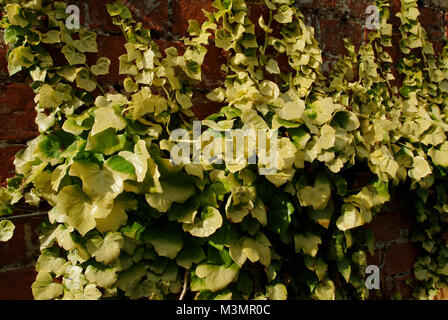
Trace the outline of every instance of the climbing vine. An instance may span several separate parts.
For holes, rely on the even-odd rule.
[[[394,62],[387,50],[393,43],[387,0],[375,1],[380,13],[380,27],[371,32],[358,50],[346,39],[347,55],[340,59],[327,78],[321,73],[322,55],[312,27],[306,25],[293,0],[265,0],[265,13],[251,22],[245,0],[216,0],[212,12],[205,12],[206,22],[189,21],[188,35],[182,39],[185,49],[181,55],[175,47],[162,48],[121,2],[106,5],[112,20],[124,33],[126,53],[119,58],[119,72],[127,78],[108,91],[101,87],[96,77],[109,73],[110,59],[101,56],[93,65],[87,63],[87,54],[98,52],[95,32],[85,29],[67,29],[66,3],[43,0],[3,0],[1,23],[9,49],[7,56],[10,75],[23,71],[32,79],[40,135],[15,156],[16,174],[0,192],[0,215],[9,216],[20,200],[36,207],[45,202],[52,207],[40,229],[41,254],[36,265],[38,276],[32,287],[35,299],[81,299],[120,298],[141,299],[368,299],[369,292],[365,284],[366,252],[374,253],[373,235],[361,226],[369,224],[400,184],[415,196],[414,213],[417,226],[412,238],[423,250],[415,265],[415,298],[432,299],[447,283],[448,271],[447,226],[448,108],[448,48],[437,56],[418,20],[418,0],[401,0],[400,59]],[[208,93],[207,99],[223,104],[221,110],[202,121],[202,149],[215,150],[225,142],[225,129],[278,129],[279,160],[274,174],[261,175],[265,162],[239,164],[201,161],[175,165],[170,160],[170,151],[177,145],[170,133],[179,128],[193,134],[195,88],[201,84],[201,68],[209,43],[227,52],[225,83]],[[15,227],[9,219],[0,221],[0,241],[8,241]],[[361,170],[371,171],[371,180],[360,186],[354,174]],[[397,86],[392,66],[396,65],[402,82]],[[211,130],[224,133],[211,140],[205,137]]]

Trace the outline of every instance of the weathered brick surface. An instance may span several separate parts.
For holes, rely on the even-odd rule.
[[[19,219],[21,220],[15,222],[15,227],[14,234],[11,240],[7,242],[0,242],[0,268],[5,265],[16,263],[19,263],[25,260],[26,246],[25,234],[24,223],[23,219]]]
[[[19,150],[23,148],[24,147],[18,146],[6,146],[4,147],[0,146],[0,186],[5,186],[6,184],[6,179],[13,176],[14,174],[14,167],[13,163],[15,155]]]
[[[189,25],[189,20],[196,20],[200,23],[206,20],[206,19],[202,11],[202,9],[206,10],[210,12],[212,9],[212,5],[213,1],[207,0],[197,0],[193,1],[187,0],[173,0],[173,18],[172,33],[180,35],[185,35]]]
[[[417,252],[409,241],[409,234],[412,227],[412,219],[409,215],[410,210],[395,196],[383,212],[378,214],[371,225],[376,241],[375,256],[368,256],[368,263],[379,265],[381,273],[382,298],[389,298],[399,294],[403,297],[410,297],[411,292],[405,281],[412,276],[411,271]],[[34,93],[25,82],[23,74],[7,77],[6,46],[0,39],[0,185],[4,185],[7,177],[13,176],[13,159],[17,151],[24,147],[25,142],[38,134],[34,122]],[[316,37],[323,52],[324,63],[322,67],[324,72],[328,72],[340,56],[346,53],[342,39],[349,37],[358,48],[364,39],[363,27],[367,17],[366,9],[372,0],[299,0],[297,5],[305,16],[305,22],[314,28]],[[179,40],[186,32],[190,18],[203,22],[205,17],[201,9],[212,10],[213,0],[121,0],[133,12],[135,19],[154,31],[153,36],[162,49],[175,45],[181,54],[185,49]],[[42,219],[36,218],[15,221],[17,229],[13,239],[9,243],[0,245],[0,299],[31,299],[30,286],[35,276],[32,266],[38,253],[38,235],[36,229]],[[125,77],[118,74],[119,65],[118,57],[125,53],[124,42],[120,29],[112,23],[106,10],[106,4],[115,0],[74,0],[69,3],[78,5],[81,10],[81,23],[98,31],[98,45],[100,54],[88,54],[88,62],[94,64],[99,56],[107,56],[112,62],[109,75],[99,77],[99,81],[105,85],[119,83]],[[209,45],[203,68],[203,81],[192,86],[195,92],[193,110],[201,120],[221,108],[221,104],[208,101],[205,97],[208,90],[223,84],[226,75],[220,70],[222,64],[226,62],[226,52]],[[440,51],[447,36],[448,16],[448,0],[430,0],[421,2],[422,7],[420,19],[437,51]],[[400,8],[400,0],[394,0],[391,9],[391,22],[394,26],[393,47],[386,49],[396,61],[400,53],[398,43],[400,36],[398,28],[400,21],[394,16]],[[256,24],[261,13],[267,21],[267,13],[263,0],[248,0],[249,17]],[[362,187],[372,175],[367,173],[358,175],[355,188]],[[60,54],[54,56],[56,65],[65,64],[65,58]],[[288,69],[287,59],[281,58],[278,63],[283,70]],[[264,33],[257,27],[257,36],[261,41],[264,37]],[[279,35],[280,27],[274,23],[274,34]],[[397,80],[392,83],[398,85],[401,79],[394,70]],[[446,292],[439,295],[441,299],[448,295]]]
[[[3,272],[0,272],[0,300],[33,300],[31,286],[36,276],[36,272],[34,271],[34,267],[30,266],[31,267],[20,268],[20,269]]]
[[[128,6],[133,13],[135,19],[142,22],[144,26],[158,31],[167,31],[170,26],[169,17],[169,5],[168,0],[123,0]]]

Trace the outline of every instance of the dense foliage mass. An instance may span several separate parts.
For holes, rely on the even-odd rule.
[[[21,199],[34,206],[46,201],[52,208],[41,228],[41,253],[36,268],[39,273],[32,287],[35,299],[149,298],[154,299],[366,299],[369,294],[365,284],[366,251],[373,253],[373,236],[360,226],[370,223],[397,185],[405,186],[415,199],[414,214],[418,226],[413,237],[423,249],[413,271],[419,283],[415,288],[415,298],[433,298],[440,288],[448,286],[448,250],[443,232],[447,225],[448,109],[448,48],[437,56],[420,23],[417,0],[401,0],[400,59],[394,62],[385,49],[391,46],[392,26],[389,22],[388,0],[375,1],[380,10],[380,25],[358,50],[347,40],[348,55],[340,60],[327,78],[321,74],[322,55],[312,27],[305,25],[303,15],[295,8],[293,0],[265,0],[266,14],[251,22],[245,0],[215,0],[213,12],[205,12],[206,23],[190,21],[189,36],[182,39],[186,49],[182,55],[173,47],[161,50],[150,34],[122,3],[108,4],[108,12],[126,39],[126,54],[120,57],[120,74],[127,75],[119,92],[104,92],[95,77],[107,74],[111,61],[103,56],[93,65],[87,65],[86,54],[98,52],[95,33],[84,28],[72,30],[66,28],[66,3],[43,0],[2,0],[2,27],[9,46],[8,67],[11,75],[24,71],[30,75],[36,95],[37,123],[41,134],[15,157],[16,176],[8,180],[8,188],[0,189],[0,213],[7,216]],[[192,132],[194,87],[200,86],[202,65],[209,42],[228,52],[225,84],[206,95],[210,100],[221,102],[225,107],[202,122],[205,136],[207,127],[219,131],[234,128],[279,129],[279,160],[276,175],[259,175],[265,164],[171,164],[169,151],[175,146],[169,135],[177,127]],[[373,179],[356,190],[354,172],[370,169]],[[15,227],[9,220],[0,222],[0,242],[9,239]],[[403,83],[393,87],[392,65],[396,65]],[[223,142],[224,136],[199,146],[213,149]]]

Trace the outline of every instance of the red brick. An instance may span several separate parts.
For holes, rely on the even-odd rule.
[[[206,98],[206,94],[202,93],[199,93],[195,92],[195,93],[192,100],[193,100],[193,105],[192,110],[195,114],[198,119],[202,120],[206,118],[212,114],[218,112],[224,105],[224,104],[211,101]]]
[[[89,16],[89,28],[100,28],[107,31],[114,31],[119,32],[120,28],[112,23],[112,19],[108,13],[107,10],[106,4],[116,2],[113,0],[104,0],[100,1],[96,0],[89,0],[87,4],[88,8]]]
[[[347,53],[344,44],[343,39],[347,38],[351,39],[356,48],[360,48],[359,47],[363,40],[362,32],[363,28],[362,24],[347,21],[343,22],[337,19],[320,18],[320,44],[323,51],[329,52],[335,55],[342,56]]]
[[[122,0],[129,8],[133,14],[135,20],[142,22],[143,26],[152,29],[159,31],[167,31],[169,26],[169,20],[168,11],[169,9],[168,0]]]
[[[20,141],[29,140],[33,138],[38,135],[37,128],[35,122],[36,112],[14,112],[5,117],[0,117],[0,140]]]
[[[22,269],[5,272],[0,272],[0,300],[33,300],[31,286],[35,279],[37,274],[34,269],[34,267],[27,267]]]
[[[13,237],[7,242],[0,242],[0,267],[9,264],[21,262],[25,260],[26,244],[25,238],[24,223],[22,219],[14,219],[15,228]]]
[[[3,73],[8,74],[8,69],[7,67],[8,65],[6,56],[8,48],[6,44],[2,41],[4,40],[2,38],[0,41],[0,73]]]
[[[1,162],[0,171],[0,186],[5,186],[6,184],[6,179],[13,176],[14,174],[14,167],[13,163],[15,156],[15,155],[19,150],[23,148],[24,147],[16,146],[10,146],[6,147],[0,148],[0,164]]]
[[[9,114],[12,112],[21,111],[34,111],[34,92],[28,85],[11,83],[13,84],[0,84],[0,115]]]
[[[412,218],[408,216],[401,210],[390,212],[383,212],[377,213],[370,226],[374,234],[376,242],[381,241],[385,241],[394,240],[405,237],[409,231],[413,224]],[[391,205],[386,205],[384,209],[386,209]]]
[[[27,221],[29,224],[31,228],[31,242],[32,248],[28,248],[28,249],[34,257],[38,257],[40,254],[40,247],[39,232],[39,227],[44,219],[45,219],[45,216],[40,216],[36,217],[28,218]]]
[[[367,7],[373,3],[369,0],[348,0],[344,1],[338,0],[315,0],[299,4],[299,7],[305,9],[311,9],[318,10],[319,14],[326,15],[336,16],[340,17],[345,16],[350,19],[362,19],[367,16],[365,13]]]
[[[213,45],[206,46],[208,51],[205,57],[204,62],[202,66],[202,78],[201,87],[215,87],[224,83],[225,79],[225,72],[221,70],[221,66],[226,63],[226,52],[218,48]]]
[[[385,288],[382,288],[383,293],[390,299],[398,299],[396,298],[405,299],[411,299],[413,291],[411,287],[406,283],[407,280],[412,278],[412,272],[404,276],[392,279],[389,279],[385,284]]]
[[[119,56],[120,56],[126,53],[124,36],[108,35],[110,36],[98,36],[98,43],[99,55],[88,55],[88,64],[95,64],[99,56],[104,56],[110,59],[111,63],[109,71],[109,74],[102,76],[98,78],[100,82],[105,83],[116,83],[125,79],[126,75],[119,75]]]
[[[189,0],[174,0],[172,5],[173,7],[173,19],[174,23],[172,27],[172,33],[180,35],[185,35],[187,31],[189,24],[189,20],[197,20],[201,24],[207,19],[201,9],[204,9],[211,12],[213,8],[212,5],[214,1],[212,0],[197,0],[193,1]]]
[[[386,273],[386,275],[392,275],[406,272],[411,271],[418,255],[417,250],[413,244],[409,242],[399,244],[395,244],[388,248],[387,249],[385,257],[385,265],[382,271]]]

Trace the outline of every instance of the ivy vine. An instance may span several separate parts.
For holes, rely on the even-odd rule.
[[[418,0],[401,0],[400,59],[394,62],[387,50],[393,41],[387,0],[375,1],[380,13],[380,25],[357,50],[349,40],[345,42],[348,54],[340,59],[327,78],[321,73],[322,55],[312,27],[306,25],[293,0],[265,0],[266,13],[251,22],[245,0],[216,0],[204,23],[190,21],[183,55],[173,46],[162,50],[141,23],[134,20],[128,8],[120,2],[106,5],[112,20],[124,32],[126,53],[119,58],[119,73],[127,76],[117,90],[104,91],[96,77],[109,73],[110,59],[101,56],[94,65],[87,64],[87,53],[98,53],[96,34],[89,29],[66,29],[66,3],[43,0],[1,0],[3,18],[0,23],[9,49],[7,56],[10,75],[23,72],[32,79],[40,135],[15,156],[16,174],[0,192],[0,216],[12,215],[14,205],[23,200],[34,207],[47,202],[52,208],[40,229],[41,254],[36,265],[38,276],[32,287],[35,299],[97,299],[118,298],[143,299],[368,299],[369,292],[365,284],[366,252],[374,253],[373,235],[360,226],[369,224],[399,184],[415,195],[414,214],[417,226],[412,238],[423,250],[413,269],[418,283],[413,291],[417,299],[431,299],[448,284],[447,212],[448,122],[448,47],[437,55],[419,21]],[[178,127],[193,133],[195,87],[201,84],[201,68],[209,43],[227,52],[225,83],[208,93],[207,99],[223,104],[221,110],[202,121],[203,129],[278,129],[280,159],[276,175],[259,175],[264,163],[235,165],[228,163],[172,165],[169,154],[175,144],[169,134]],[[11,238],[14,226],[10,220],[0,221],[0,242]],[[373,178],[360,188],[355,185],[354,172],[368,169]],[[392,66],[396,65],[402,81],[397,88]],[[214,149],[223,138],[202,145]]]

